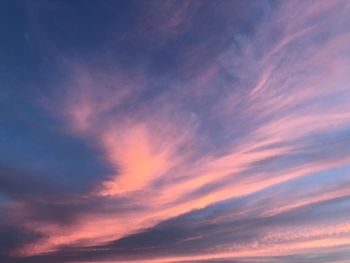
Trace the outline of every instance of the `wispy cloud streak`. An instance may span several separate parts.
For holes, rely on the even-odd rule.
[[[57,206],[71,199],[72,207],[64,207],[73,218],[64,223],[43,218],[35,223],[35,214],[45,211],[54,201],[43,204],[36,199],[27,201],[1,188],[12,200],[10,213],[15,214],[19,226],[27,231],[40,233],[40,238],[10,248],[14,262],[90,262],[94,261],[185,262],[208,262],[227,259],[231,262],[295,262],[295,257],[301,262],[313,254],[312,262],[326,262],[323,255],[332,255],[331,262],[344,262],[349,257],[345,248],[350,245],[350,176],[350,103],[350,5],[347,1],[232,2],[177,2],[167,1],[167,5],[154,2],[116,45],[145,41],[146,50],[140,66],[123,67],[122,60],[103,57],[98,63],[89,59],[64,58],[59,60],[66,78],[55,84],[61,88],[41,98],[41,105],[61,124],[59,132],[98,152],[98,158],[109,170],[98,174],[91,185],[75,195],[69,193],[57,201]],[[160,40],[155,49],[149,47],[149,36]],[[0,177],[10,186],[19,184],[6,177]],[[228,10],[238,14],[240,8],[246,11],[234,18]],[[36,204],[42,204],[42,210],[35,210]],[[211,24],[206,19],[206,15],[215,20]],[[173,14],[165,18],[161,12]],[[152,21],[147,12],[155,14]],[[27,213],[18,213],[23,208]]]

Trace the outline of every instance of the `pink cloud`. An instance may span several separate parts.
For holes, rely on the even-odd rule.
[[[126,236],[170,218],[198,209],[204,208],[224,200],[246,196],[283,183],[348,164],[349,157],[329,158],[276,171],[248,172],[250,168],[260,161],[297,152],[300,146],[295,142],[308,136],[329,131],[335,131],[347,127],[350,120],[349,104],[337,102],[321,105],[327,97],[336,96],[350,97],[348,86],[349,81],[350,57],[343,54],[350,44],[349,34],[335,33],[334,38],[316,44],[314,38],[326,23],[336,24],[337,17],[332,11],[337,5],[326,1],[319,3],[284,3],[271,20],[261,24],[255,38],[240,55],[244,64],[236,68],[229,63],[214,63],[203,71],[201,75],[190,79],[193,92],[178,92],[178,97],[195,96],[199,93],[207,94],[223,68],[234,75],[242,76],[238,84],[248,94],[238,98],[234,90],[221,97],[218,105],[208,118],[215,116],[236,116],[238,101],[242,101],[252,118],[245,120],[252,125],[252,131],[243,134],[238,144],[228,143],[220,154],[216,153],[200,152],[202,142],[208,139],[195,124],[179,119],[173,120],[170,111],[183,111],[180,99],[151,101],[156,105],[137,105],[137,110],[123,114],[117,114],[124,102],[129,102],[140,90],[144,92],[152,81],[142,76],[134,81],[125,76],[123,71],[113,72],[96,72],[75,64],[71,68],[73,81],[67,87],[68,93],[61,102],[62,108],[59,113],[74,135],[103,151],[104,161],[112,167],[113,174],[99,183],[89,196],[102,196],[112,198],[131,198],[136,203],[145,203],[145,209],[120,215],[112,211],[109,215],[94,214],[82,217],[74,229],[63,229],[56,225],[39,226],[52,236],[36,252],[48,251],[60,245],[73,244],[88,240],[90,244],[97,244]],[[152,261],[159,262],[212,259],[226,257],[237,257],[279,255],[330,248],[350,244],[349,227],[346,223],[341,225],[318,226],[312,229],[302,226],[287,230],[273,229],[255,243],[222,248],[238,252],[218,252],[200,256],[166,258]],[[336,188],[324,194],[316,193],[304,196],[292,195],[286,201],[272,198],[271,203],[265,207],[265,216],[274,215],[311,204],[347,195],[348,188]],[[258,58],[251,56],[268,41],[263,37],[280,26],[282,33],[280,39],[266,50],[262,50],[265,54]],[[178,9],[163,27],[168,30],[179,27],[187,15],[186,10]],[[228,182],[208,193],[186,200],[186,196],[211,184],[220,184],[224,179]],[[326,22],[318,20],[309,26],[308,22],[324,12],[330,12]],[[287,143],[283,146],[272,148],[264,147],[280,143]],[[221,57],[232,53],[236,54],[235,50],[224,51]],[[163,180],[163,184],[156,189],[154,184]],[[227,117],[226,122],[230,124],[232,118]],[[246,171],[247,177],[238,176]],[[258,124],[253,123],[254,118],[259,120]],[[249,82],[250,77],[256,81]]]

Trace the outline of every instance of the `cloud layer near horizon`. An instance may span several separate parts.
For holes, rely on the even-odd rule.
[[[7,70],[0,74],[3,84],[0,96],[1,109],[0,198],[0,262],[314,262],[347,262],[350,258],[350,138],[350,6],[348,1],[176,1],[114,1],[76,1],[6,1],[1,4],[19,19],[4,18],[14,29],[3,45],[10,47]]]

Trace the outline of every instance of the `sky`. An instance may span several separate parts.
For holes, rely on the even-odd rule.
[[[134,0],[1,0],[0,8],[0,263],[112,263],[116,262],[213,263],[350,263],[350,2],[346,0]]]

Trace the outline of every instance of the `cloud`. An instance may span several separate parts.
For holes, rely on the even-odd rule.
[[[226,262],[281,262],[305,261],[310,254],[312,262],[347,259],[344,247],[350,244],[348,179],[349,163],[349,79],[350,59],[348,52],[350,41],[348,26],[349,3],[343,1],[239,2],[215,3],[205,2],[155,2],[150,4],[115,45],[122,49],[123,43],[134,44],[138,54],[128,51],[126,55],[112,56],[101,55],[97,61],[88,57],[57,54],[64,77],[55,83],[56,89],[42,97],[42,105],[61,125],[59,132],[95,151],[96,158],[108,168],[89,177],[82,176],[75,182],[89,185],[79,190],[74,186],[68,190],[54,180],[13,172],[14,176],[0,176],[4,186],[0,191],[17,202],[7,213],[19,216],[17,224],[32,232],[40,232],[42,238],[27,241],[33,248],[24,247],[22,256],[12,259],[21,262],[84,262],[113,260],[149,262]],[[133,58],[136,62],[126,64],[123,56]],[[24,176],[28,187],[22,186]],[[25,246],[16,243],[13,248]]]

